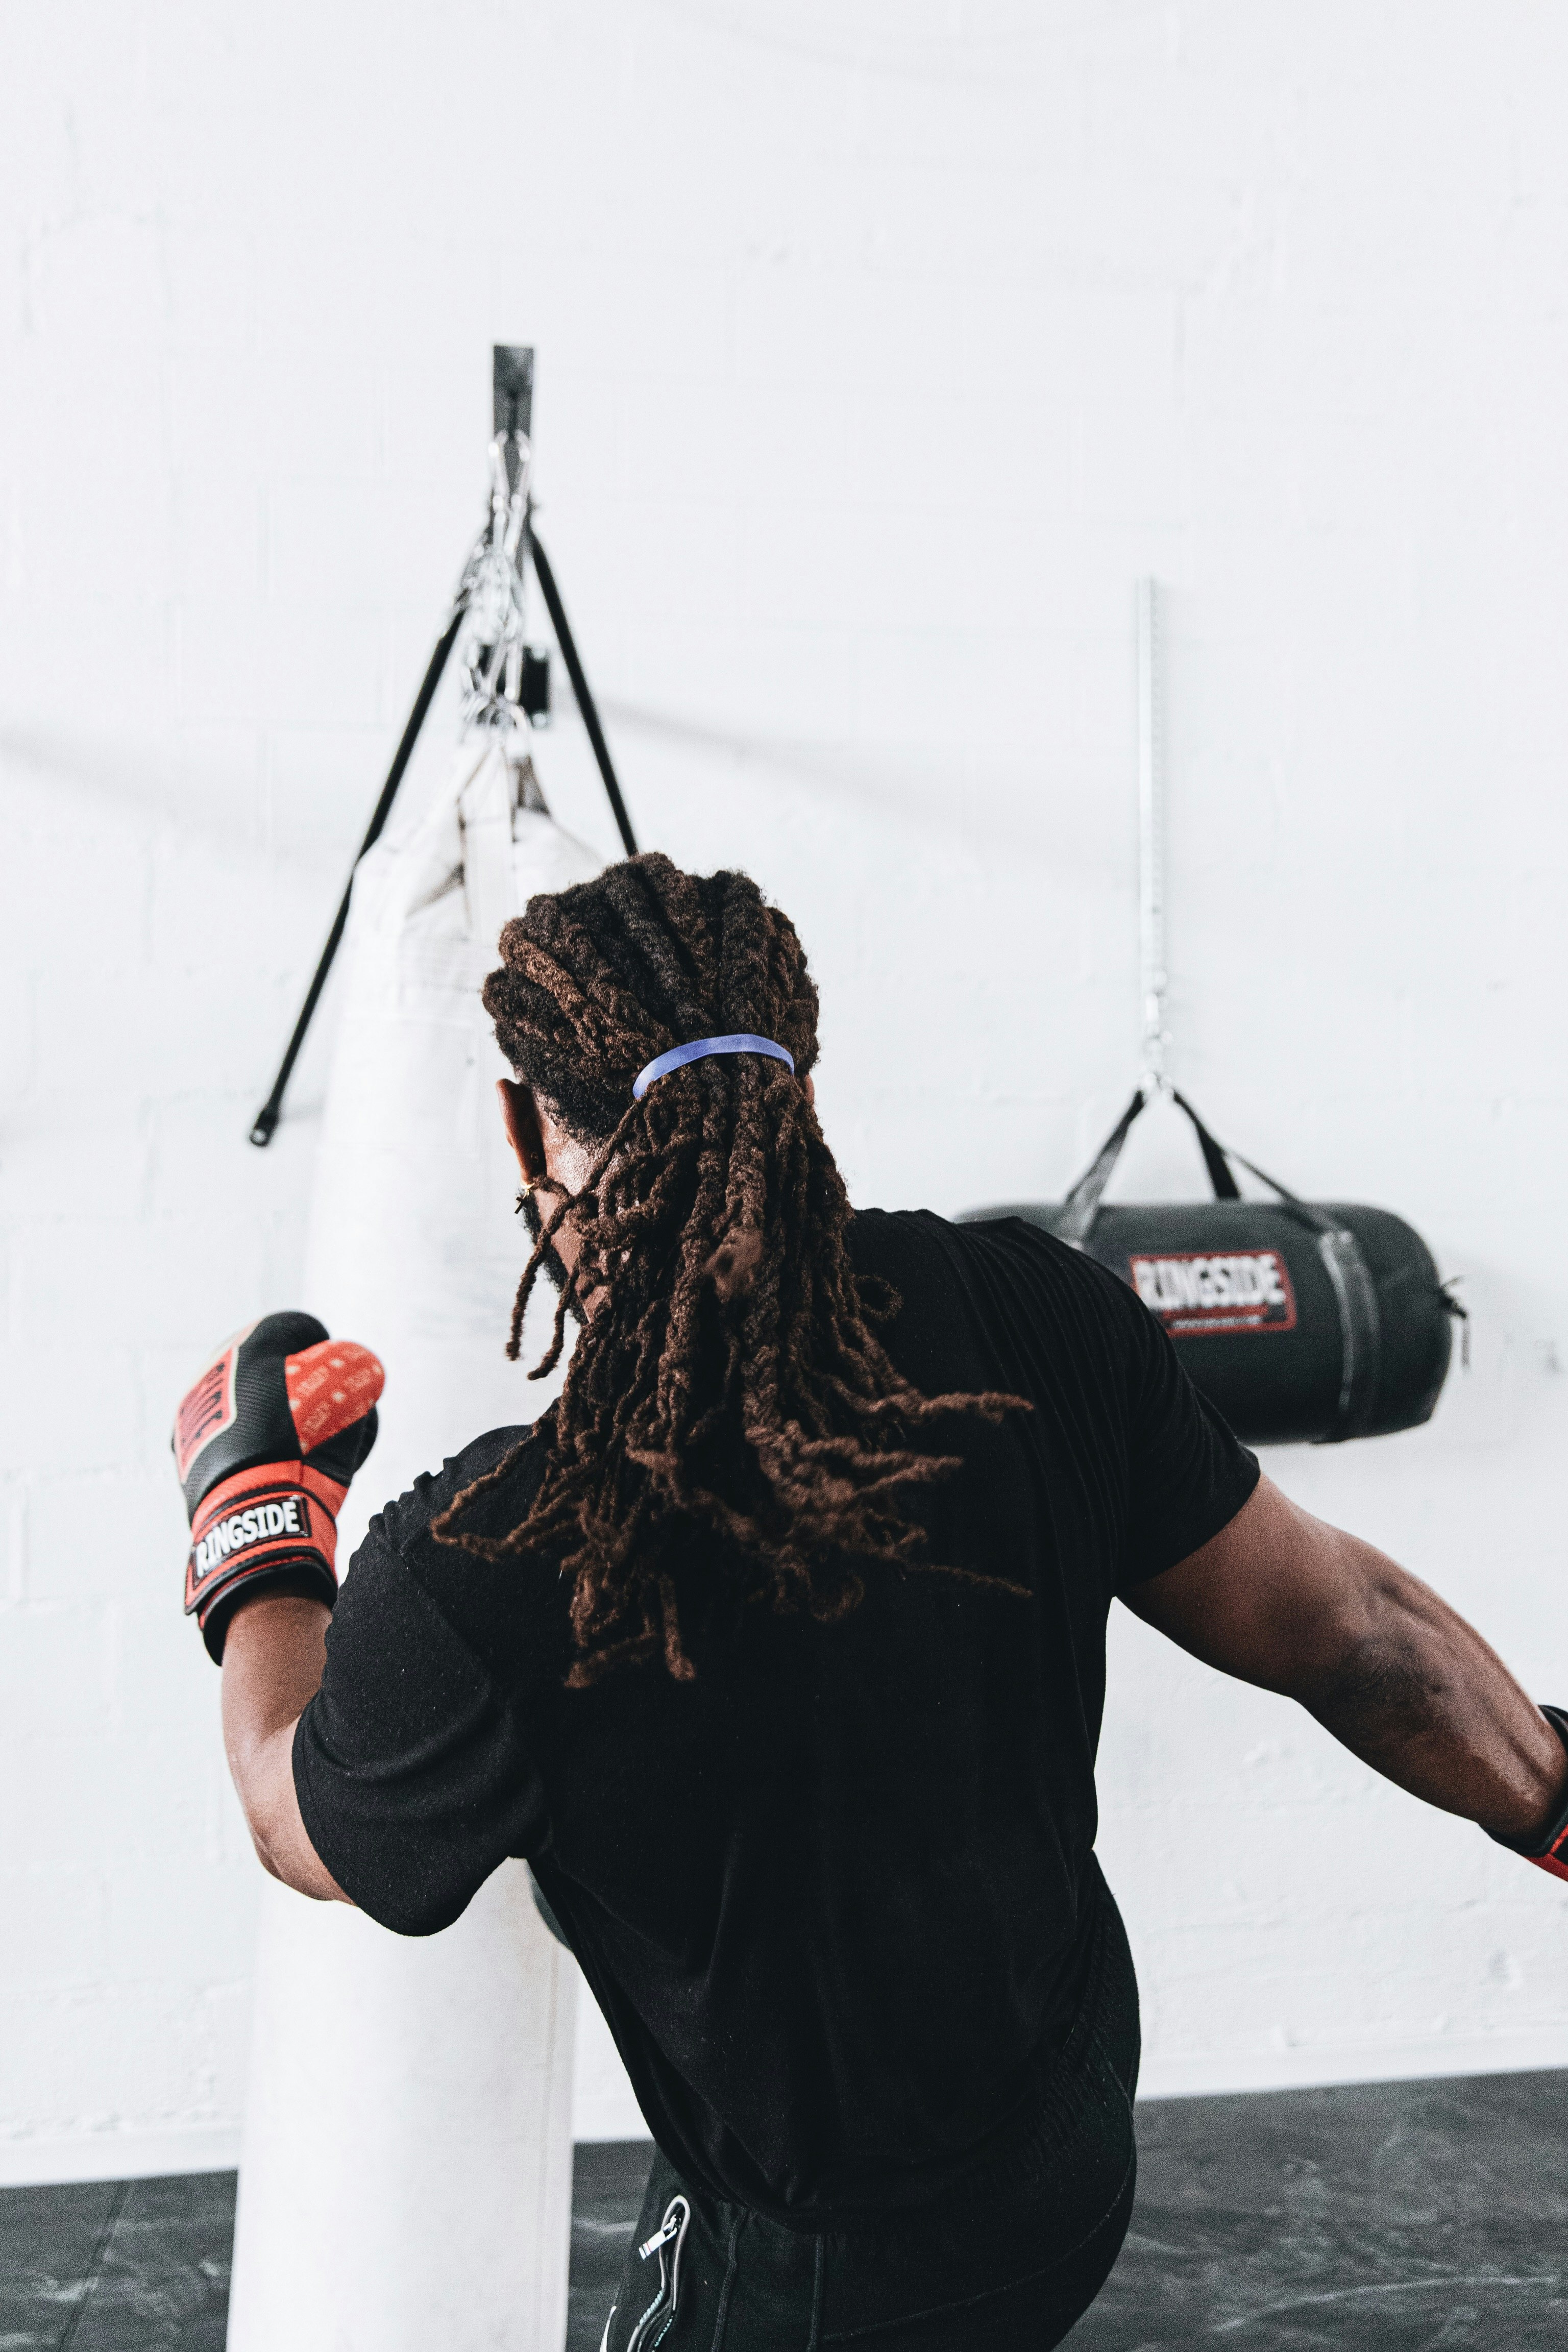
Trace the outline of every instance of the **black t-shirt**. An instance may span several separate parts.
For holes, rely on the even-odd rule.
[[[491,1432],[382,1512],[355,1556],[329,1633],[325,1677],[295,1737],[295,1783],[310,1842],[348,1895],[391,1929],[426,1935],[449,1925],[505,1856],[527,1857],[605,2011],[653,2136],[679,2171],[719,2195],[802,2222],[923,2201],[1028,2123],[1080,2001],[1097,1820],[1093,1769],[1103,1703],[1105,1625],[1111,1597],[1175,1564],[1227,1524],[1257,1484],[1258,1464],[1192,1389],[1164,1333],[1131,1290],[1089,1260],[1016,1219],[955,1227],[930,1213],[868,1212],[853,1221],[856,1269],[891,1281],[903,1302],[885,1340],[901,1371],[926,1393],[1002,1389],[1033,1402],[997,1425],[942,1415],[923,1442],[963,1461],[959,1472],[915,1491],[931,1558],[1027,1586],[1024,1600],[929,1572],[871,1570],[863,1604],[834,1624],[732,1604],[720,1563],[694,1556],[677,1571],[683,1632],[697,1678],[678,1684],[655,1662],[569,1692],[568,1590],[553,1562],[507,1556],[493,1564],[434,1542],[429,1519],[519,1441],[519,1430]],[[547,1431],[463,1520],[475,1533],[503,1534],[522,1519],[542,1470]]]

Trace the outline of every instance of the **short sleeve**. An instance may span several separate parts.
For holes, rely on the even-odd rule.
[[[1126,1304],[1129,1355],[1129,1510],[1124,1563],[1117,1586],[1121,1591],[1156,1576],[1198,1549],[1229,1523],[1251,1496],[1262,1474],[1257,1457],[1237,1440],[1220,1413],[1202,1397],[1181,1364],[1172,1341],[1157,1319],[1125,1286],[1118,1285]]]
[[[377,1520],[355,1557],[329,1629],[324,1680],[296,1727],[293,1773],[303,1822],[317,1854],[351,1899],[382,1925],[405,1935],[426,1935],[451,1925],[503,1858],[527,1853],[544,1832],[543,1792],[512,1714],[484,1667],[448,1623]]]

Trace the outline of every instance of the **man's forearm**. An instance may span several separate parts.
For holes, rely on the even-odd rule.
[[[1421,1799],[1508,1838],[1533,1838],[1559,1810],[1568,1778],[1568,1755],[1559,1736],[1482,1637],[1431,1590],[1367,1546],[1363,1546],[1368,1623],[1337,1664],[1307,1676],[1291,1693],[1334,1737],[1379,1772]]]
[[[272,1592],[259,1595],[238,1608],[227,1631],[223,1661],[223,1713],[225,1741],[230,1770],[258,1857],[268,1873],[313,1899],[348,1901],[312,1849],[300,1819],[292,1772],[292,1744],[298,1718],[321,1685],[330,1613],[323,1603],[307,1597]]]
[[[1197,1553],[1128,1593],[1129,1606],[1182,1646],[1222,1671],[1298,1700],[1341,1741],[1381,1773],[1426,1801],[1508,1839],[1531,1840],[1552,1822],[1568,1787],[1568,1754],[1556,1732],[1483,1638],[1437,1595],[1375,1548],[1302,1510],[1265,1476],[1242,1511]]]

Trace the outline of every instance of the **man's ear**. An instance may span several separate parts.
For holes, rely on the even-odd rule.
[[[546,1173],[545,1154],[537,1112],[530,1087],[503,1077],[496,1082],[503,1122],[509,1141],[517,1159],[525,1190],[539,1182]]]

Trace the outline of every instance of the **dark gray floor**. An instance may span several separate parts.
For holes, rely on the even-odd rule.
[[[235,2191],[233,2174],[205,2174],[148,2180],[0,2189],[0,2352],[152,2352],[152,2347],[179,2347],[179,2352],[223,2352]]]
[[[1150,2103],[1140,2111],[1140,2192],[1129,2241],[1101,2297],[1073,2335],[1076,2352],[1161,2352],[1215,2341],[1246,2352],[1523,2352],[1568,2347],[1568,2073],[1534,2073],[1219,2099]]]
[[[1532,2074],[1233,2098],[1150,2103],[1140,2110],[1141,2184],[1132,2230],[1112,2279],[1072,2337],[1074,2352],[1175,2352],[1205,2344],[1253,2352],[1568,2352],[1568,2074]],[[233,2175],[195,2175],[160,2180],[0,2191],[0,2352],[222,2352],[234,2194]],[[580,2147],[575,2184],[569,2352],[595,2352],[647,2177],[647,2147],[637,2143]]]

